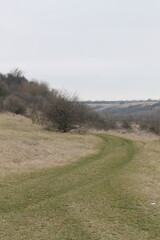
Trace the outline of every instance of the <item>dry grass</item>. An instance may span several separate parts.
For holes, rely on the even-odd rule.
[[[144,141],[139,143],[140,148],[141,150],[137,156],[136,157],[134,163],[136,167],[136,171],[132,173],[131,177],[134,179],[137,184],[133,191],[138,193],[142,195],[144,200],[144,204],[148,205],[148,203],[152,202],[156,203],[156,208],[160,208],[159,192],[160,186],[160,163],[159,165],[160,159],[160,141],[148,141],[144,142]]]
[[[1,179],[12,174],[26,173],[30,171],[34,171],[39,169],[57,166],[61,166],[72,162],[77,160],[82,157],[95,152],[95,146],[97,142],[96,136],[88,135],[84,135],[72,134],[68,133],[64,134],[43,130],[42,126],[36,125],[31,123],[30,119],[24,118],[26,117],[10,114],[0,114],[0,170],[0,175]]]
[[[113,135],[123,137],[136,141],[143,141],[148,142],[149,140],[149,142],[157,140],[157,141],[160,140],[160,136],[159,136],[155,134],[150,132],[144,131],[141,130],[138,125],[134,124],[132,124],[132,129],[128,130],[122,129],[111,130],[107,131],[107,133]]]
[[[124,180],[126,178],[129,184],[130,182],[130,187],[129,191],[133,193],[138,198],[136,199],[140,199],[140,205],[144,210],[143,212],[145,221],[147,222],[150,214],[150,224],[154,223],[154,219],[159,219],[160,205],[159,193],[160,185],[160,136],[144,131],[140,131],[138,127],[134,127],[131,131],[109,131],[110,134],[122,137],[133,140],[137,145],[139,149],[138,155],[136,154],[131,166],[127,166],[133,169],[131,171],[126,169],[126,171],[123,176]],[[158,222],[160,227],[160,221],[156,220],[155,227]],[[158,236],[152,239],[160,239]],[[150,205],[150,203],[155,203],[155,205]],[[128,176],[128,171],[130,173]]]
[[[131,177],[133,178],[136,183],[137,181],[136,188],[132,190],[138,192],[143,195],[146,200],[145,201],[149,203],[150,202],[154,202],[160,207],[159,195],[160,183],[160,163],[159,165],[160,157],[160,136],[154,134],[149,132],[143,131],[142,131],[136,126],[134,126],[132,130],[133,131],[122,130],[116,131],[112,130],[107,132],[110,134],[116,136],[124,137],[128,139],[134,140],[138,146],[140,150],[138,155],[135,157],[134,162],[136,170],[136,172],[132,173]]]
[[[0,230],[1,239],[6,240],[14,239],[17,240],[49,239],[53,240],[99,240],[159,240],[159,212],[160,208],[159,195],[159,182],[160,168],[159,164],[160,148],[160,141],[157,139],[152,139],[145,136],[134,135],[129,133],[111,133],[121,135],[126,138],[103,135],[97,135],[102,139],[98,141],[96,137],[89,135],[61,134],[44,131],[40,126],[34,125],[26,118],[8,115],[1,115],[0,125],[1,127],[1,136],[0,140],[1,148],[1,173],[4,177],[11,176],[13,172],[12,182],[7,180],[1,181]],[[87,154],[97,151],[99,148],[99,153],[84,158],[72,164],[68,164]],[[63,167],[53,169],[52,167],[67,164]],[[34,170],[37,172],[30,174],[25,174]],[[149,205],[150,202],[156,202],[154,206]],[[133,141],[127,140],[130,138],[135,140]],[[22,173],[21,177],[16,173]],[[43,171],[41,170],[47,168],[47,170]]]

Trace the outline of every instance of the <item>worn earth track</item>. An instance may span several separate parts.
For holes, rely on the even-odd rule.
[[[98,153],[94,155],[84,158],[77,162],[67,166],[24,175],[20,175],[13,179],[11,179],[2,184],[0,189],[1,193],[0,202],[0,239],[6,240],[10,239],[15,240],[33,239],[34,240],[40,239],[71,240],[112,240],[116,239],[121,240],[141,240],[151,239],[158,240],[159,235],[157,215],[143,207],[141,197],[131,191],[134,179],[130,179],[130,172],[135,171],[134,158],[140,150],[134,142],[123,138],[105,135],[96,135],[101,138],[101,142],[98,147]]]

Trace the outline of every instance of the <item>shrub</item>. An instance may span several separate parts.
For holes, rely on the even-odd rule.
[[[74,125],[78,123],[78,113],[76,107],[76,101],[73,99],[69,99],[65,96],[59,95],[59,96],[55,98],[55,97],[50,100],[50,104],[46,107],[45,112],[46,115],[48,119],[49,119],[53,126],[57,127],[59,131],[67,132],[74,128]]]
[[[26,110],[26,106],[25,105],[21,99],[13,95],[8,97],[7,97],[4,102],[4,109],[7,111],[18,114],[24,114]]]

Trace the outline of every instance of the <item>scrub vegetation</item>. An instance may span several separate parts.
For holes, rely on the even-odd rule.
[[[19,69],[16,69],[7,74],[0,74],[0,112],[10,112],[23,115],[29,117],[33,123],[38,123],[47,126],[48,129],[53,130],[58,130],[62,132],[68,132],[73,129],[94,128],[100,129],[105,128],[105,122],[104,118],[94,111],[84,103],[80,102],[75,94],[71,94],[65,91],[59,91],[55,89],[51,89],[46,82],[28,81],[23,74]]]
[[[145,131],[154,133],[155,134],[160,135],[160,101],[158,100],[154,100],[148,99],[150,100],[132,101],[90,101],[85,103],[89,106],[104,117],[106,124],[106,128],[109,129],[123,129],[132,130],[133,123],[138,125],[139,126],[141,130],[145,130]]]

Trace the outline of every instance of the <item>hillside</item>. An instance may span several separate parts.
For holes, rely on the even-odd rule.
[[[110,113],[113,114],[121,114],[125,115],[132,114],[141,114],[150,112],[155,111],[158,109],[160,109],[160,102],[155,100],[156,101],[152,100],[148,101],[125,101],[99,102],[86,102],[88,105],[98,112],[105,115],[106,114]]]
[[[85,105],[78,100],[78,96],[74,94],[52,88],[50,88],[47,82],[30,81],[24,76],[22,70],[16,69],[6,74],[0,74],[0,112],[10,112],[23,115],[29,117],[34,122],[47,125],[51,129],[56,129],[62,132],[67,132],[78,127],[83,127],[87,128],[92,126],[102,128],[104,127],[104,122],[101,116],[90,108]]]
[[[146,101],[121,101],[119,102],[115,101],[109,102],[86,102],[86,104],[90,106],[96,112],[100,114],[105,119],[106,125],[106,129],[128,129],[132,130],[133,126],[137,125],[141,130],[145,130],[145,131],[160,135],[160,101],[150,100]]]

